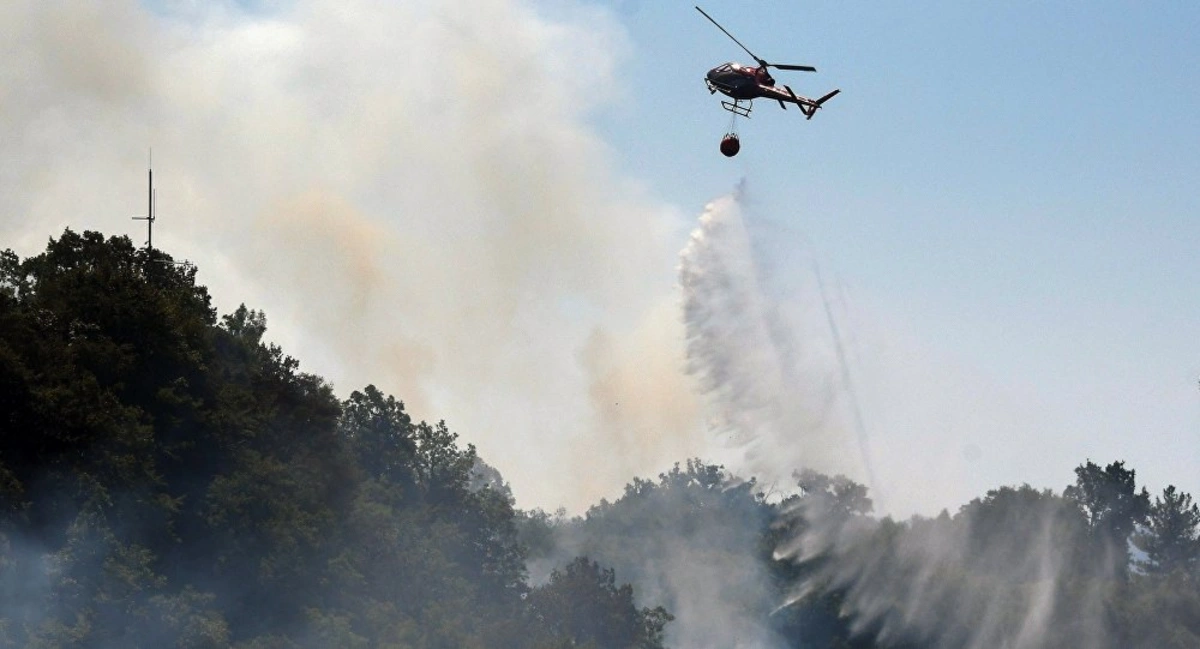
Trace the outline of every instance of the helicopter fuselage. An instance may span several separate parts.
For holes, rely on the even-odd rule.
[[[712,88],[734,99],[741,100],[748,100],[761,97],[767,94],[764,90],[773,86],[774,81],[764,68],[746,66],[733,62],[727,62],[708,71],[706,78]]]

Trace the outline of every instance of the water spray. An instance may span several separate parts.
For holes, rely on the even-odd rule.
[[[853,417],[861,458],[871,491],[875,496],[876,501],[882,505],[882,497],[870,457],[869,438],[857,393],[853,383],[847,357],[836,320],[832,311],[819,264],[814,254],[812,265],[822,303],[829,327],[840,369],[843,387],[849,399],[850,410]]]

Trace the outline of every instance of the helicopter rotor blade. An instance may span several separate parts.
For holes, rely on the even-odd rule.
[[[765,64],[771,67],[783,70],[803,71],[810,72],[816,72],[816,68],[811,66],[804,65],[778,64],[771,63],[769,64]]]
[[[703,10],[699,6],[695,6],[696,9],[745,51],[758,62],[760,66],[765,66],[770,65],[763,59],[759,58],[729,32]]]

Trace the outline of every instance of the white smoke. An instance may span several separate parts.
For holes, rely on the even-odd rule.
[[[128,219],[144,212],[147,147],[153,147],[158,209],[154,245],[197,264],[222,313],[243,302],[268,314],[268,336],[345,394],[370,382],[402,399],[417,418],[444,418],[510,479],[521,506],[580,508],[618,490],[631,475],[657,472],[679,458],[702,453],[705,440],[684,366],[682,326],[674,312],[673,272],[685,220],[618,171],[589,119],[622,95],[617,70],[631,52],[624,31],[604,7],[572,2],[417,0],[299,0],[244,9],[242,3],[19,1],[0,6],[0,236],[21,254],[35,254],[66,226],[145,239],[144,225]]]

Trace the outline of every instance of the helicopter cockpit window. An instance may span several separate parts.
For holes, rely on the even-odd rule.
[[[726,63],[718,67],[717,70],[719,72],[728,72],[732,71],[734,66],[730,63]]]

